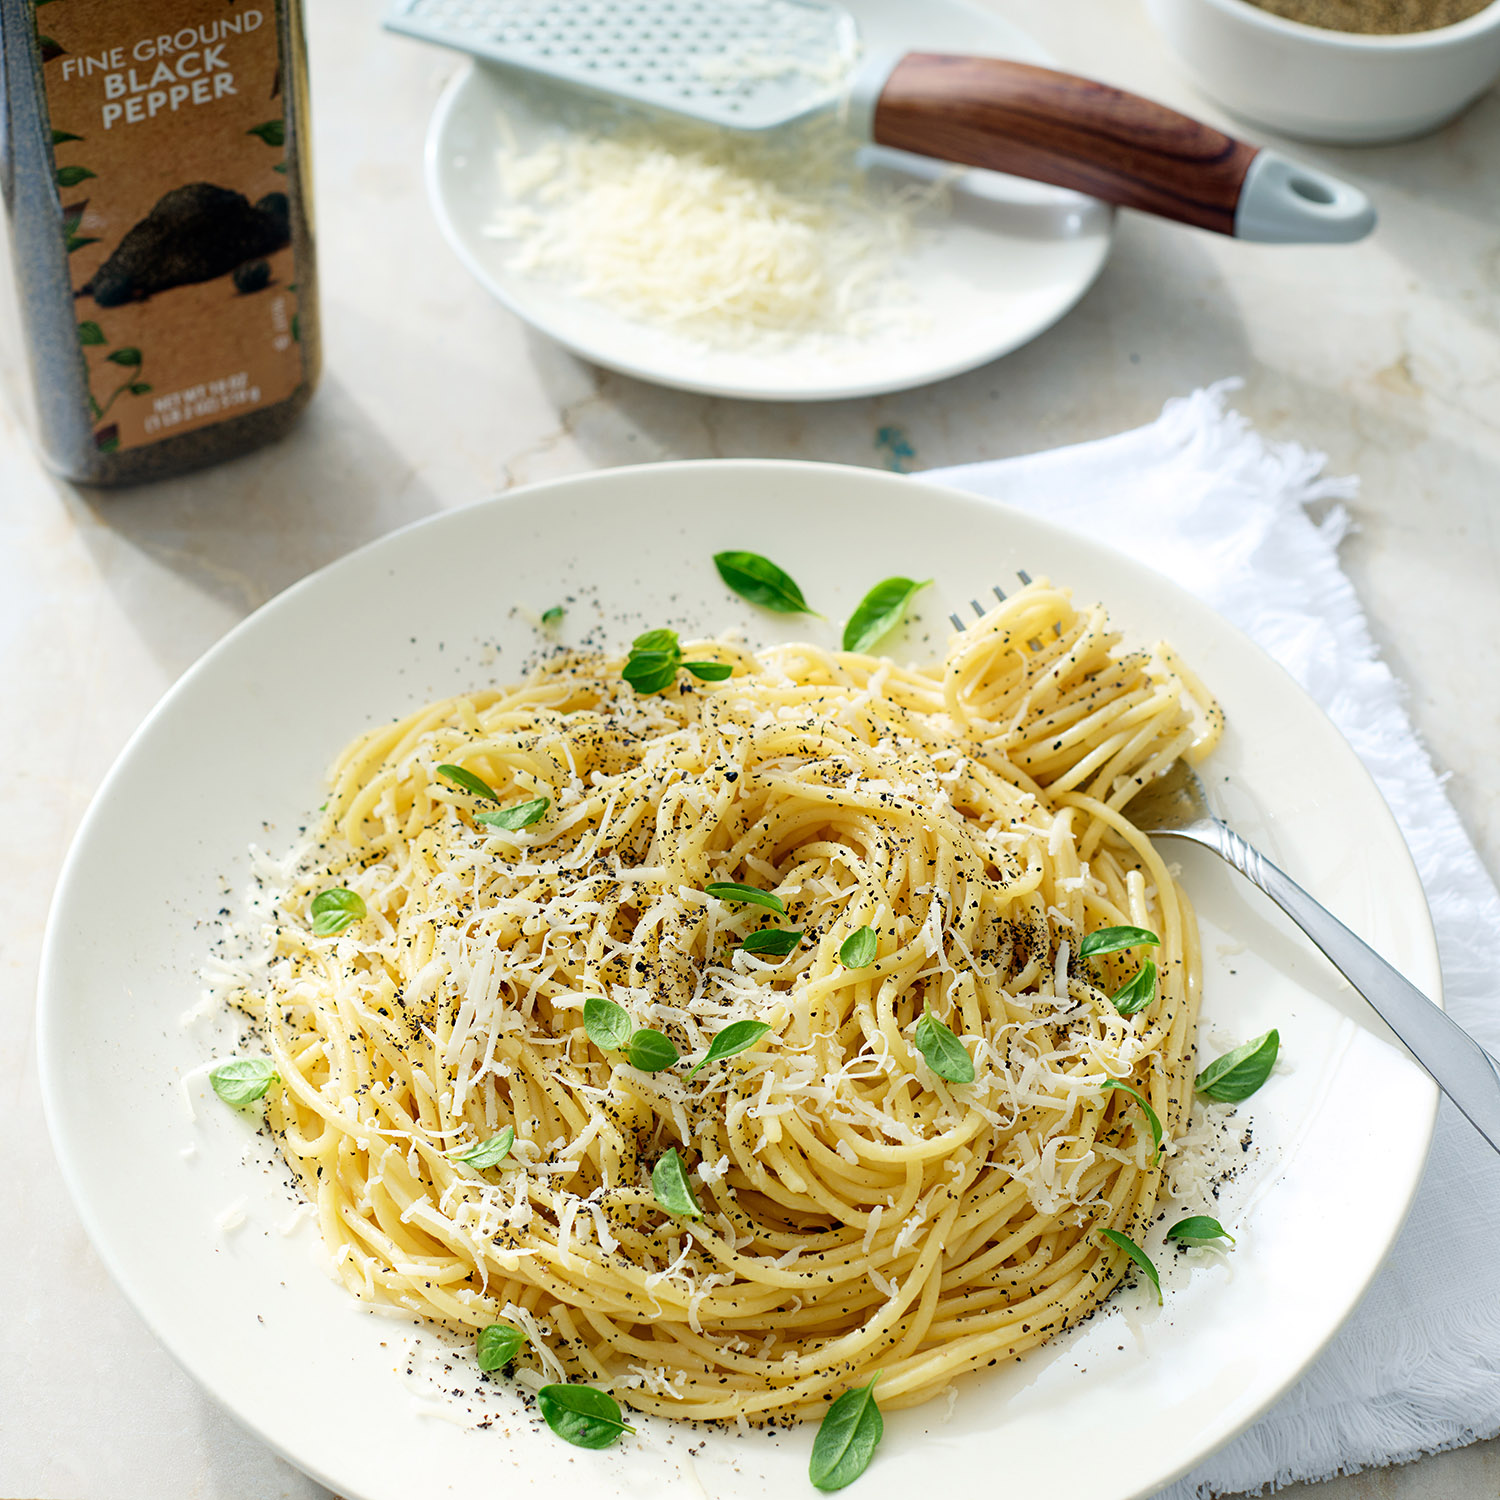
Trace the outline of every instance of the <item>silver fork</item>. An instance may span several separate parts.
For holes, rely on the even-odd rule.
[[[1125,806],[1132,822],[1149,836],[1188,839],[1217,853],[1276,903],[1301,929],[1364,998],[1494,1149],[1500,1150],[1500,1077],[1496,1063],[1476,1040],[1286,874],[1212,813],[1197,773],[1182,761],[1135,793]],[[977,601],[970,601],[977,614],[985,613]],[[958,616],[952,616],[957,629],[966,628]]]

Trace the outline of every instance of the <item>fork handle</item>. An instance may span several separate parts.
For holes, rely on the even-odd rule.
[[[1211,833],[1195,831],[1187,835],[1215,850],[1282,908],[1352,984],[1491,1145],[1500,1151],[1500,1079],[1495,1062],[1477,1041],[1286,874],[1227,826],[1214,822]]]
[[[1328,174],[1295,164],[1155,102],[1090,79],[999,58],[913,52],[899,59],[877,84],[869,133],[877,144],[1060,185],[1118,204],[1240,238],[1294,242],[1343,241],[1360,239],[1373,227],[1374,215],[1365,194]]]

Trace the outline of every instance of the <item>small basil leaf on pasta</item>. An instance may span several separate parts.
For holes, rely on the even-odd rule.
[[[442,764],[437,767],[438,774],[474,795],[492,801],[499,800],[496,792],[478,775],[460,766],[449,764]]]
[[[735,550],[716,553],[713,560],[721,578],[730,589],[750,602],[780,613],[816,613],[807,604],[800,588],[786,572],[768,559],[752,552]]]
[[[1163,1128],[1159,1117],[1145,1096],[1129,1084],[1117,1079],[1108,1079],[1102,1086],[1104,1091],[1118,1090],[1125,1093],[1138,1104],[1145,1115],[1152,1135],[1154,1146],[1153,1162],[1160,1157],[1163,1141]]]
[[[828,1407],[815,1438],[809,1464],[809,1477],[813,1485],[823,1491],[837,1490],[849,1484],[866,1470],[883,1435],[883,1419],[873,1395],[879,1373],[868,1385],[842,1394]]]
[[[875,962],[878,950],[878,937],[873,927],[862,926],[850,935],[841,946],[839,952],[839,960],[845,967],[855,969],[869,966]]]
[[[707,894],[721,900],[743,904],[759,905],[780,914],[785,914],[785,907],[781,899],[772,893],[735,882],[712,882],[703,887]]]
[[[651,1174],[652,1190],[658,1204],[667,1212],[675,1216],[698,1219],[703,1217],[703,1212],[695,1196],[676,1147],[669,1149],[658,1161]]]
[[[663,628],[648,631],[636,637],[632,643],[632,654],[641,653],[664,653],[669,655],[678,653],[679,641],[677,633],[670,629]]]
[[[683,661],[682,666],[692,675],[704,681],[721,681],[731,677],[733,670],[732,664],[709,661]]]
[[[628,1041],[627,1056],[630,1065],[644,1072],[651,1073],[662,1071],[675,1065],[680,1059],[681,1054],[673,1041],[664,1034],[656,1030],[643,1028],[634,1032]]]
[[[1251,1096],[1264,1084],[1276,1062],[1279,1049],[1279,1033],[1274,1029],[1243,1044],[1217,1059],[1197,1075],[1195,1086],[1197,1092],[1207,1098],[1223,1102],[1239,1102]]]
[[[621,675],[639,695],[649,695],[663,691],[675,681],[679,664],[679,656],[675,653],[644,652],[631,655]]]
[[[967,1051],[952,1031],[927,1008],[915,1027],[914,1039],[928,1066],[934,1073],[947,1081],[962,1084],[973,1083],[975,1075],[973,1063]]]
[[[590,996],[584,1001],[584,1022],[587,1036],[602,1051],[620,1051],[628,1047],[633,1031],[633,1023],[627,1011],[621,1006],[604,998]]]
[[[551,804],[548,797],[537,797],[504,809],[477,814],[476,821],[495,828],[510,831],[517,831],[538,822],[546,813]]]
[[[749,1048],[772,1028],[766,1023],[749,1019],[745,1019],[731,1023],[715,1035],[706,1054],[694,1066],[686,1076],[690,1078],[706,1065],[737,1054]]]
[[[515,1132],[513,1126],[506,1126],[495,1136],[486,1141],[470,1147],[455,1155],[454,1159],[478,1170],[483,1170],[496,1166],[509,1155],[515,1141]]]
[[[867,593],[845,626],[842,642],[843,649],[848,652],[866,652],[881,638],[899,625],[913,597],[933,580],[916,581],[903,577],[891,577],[877,584]]]
[[[1123,1250],[1148,1278],[1155,1289],[1159,1305],[1164,1304],[1159,1276],[1154,1264],[1141,1248],[1128,1236],[1112,1229],[1104,1229],[1100,1231],[1104,1238]]]
[[[543,611],[540,617],[543,626],[550,626],[560,622],[565,614],[565,609],[561,606],[554,605]]]
[[[316,895],[310,905],[313,932],[320,936],[337,934],[367,914],[366,904],[358,894],[345,888],[328,888]]]
[[[552,1384],[540,1388],[536,1395],[538,1409],[554,1433],[575,1446],[592,1449],[605,1448],[627,1433],[634,1434],[635,1429],[624,1422],[619,1404],[606,1393],[589,1386],[574,1384]]]
[[[1158,946],[1160,940],[1152,931],[1138,927],[1121,925],[1102,928],[1086,935],[1079,946],[1079,956],[1087,958],[1143,945]]]
[[[1231,1244],[1235,1243],[1234,1237],[1228,1233],[1217,1220],[1209,1216],[1189,1216],[1177,1222],[1167,1232],[1166,1238],[1179,1240],[1190,1245],[1204,1245],[1221,1238],[1229,1240]]]
[[[242,1106],[261,1098],[278,1079],[274,1065],[268,1057],[252,1057],[232,1060],[218,1065],[209,1074],[210,1083],[218,1097],[229,1105]]]
[[[804,934],[802,930],[780,929],[761,929],[747,935],[740,944],[744,951],[757,955],[785,958],[799,945]]]
[[[479,1330],[476,1340],[477,1363],[482,1371],[491,1372],[501,1369],[512,1361],[527,1342],[526,1333],[508,1323],[496,1322]]]
[[[1139,1012],[1151,1004],[1155,997],[1157,972],[1155,963],[1147,959],[1133,977],[1123,985],[1109,998],[1120,1015],[1129,1017]]]

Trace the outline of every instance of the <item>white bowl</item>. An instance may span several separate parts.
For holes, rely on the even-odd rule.
[[[1302,139],[1340,143],[1373,143],[1419,136],[1446,122],[1486,89],[1500,73],[1500,0],[1460,23],[1428,31],[1387,35],[1354,34],[1288,21],[1243,0],[1146,0],[1147,12],[1200,88],[1224,107],[1247,120]]]

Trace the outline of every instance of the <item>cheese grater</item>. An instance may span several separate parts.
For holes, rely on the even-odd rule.
[[[829,0],[400,0],[387,23],[394,30],[474,54],[487,62],[604,97],[734,130],[768,131],[823,111],[844,109],[857,136],[879,145],[1039,180],[1212,231],[1265,242],[1348,242],[1368,235],[1376,217],[1366,195],[1342,180],[1234,138],[1165,106],[1096,81],[1007,59],[949,54],[861,55],[857,24],[851,14]]]

